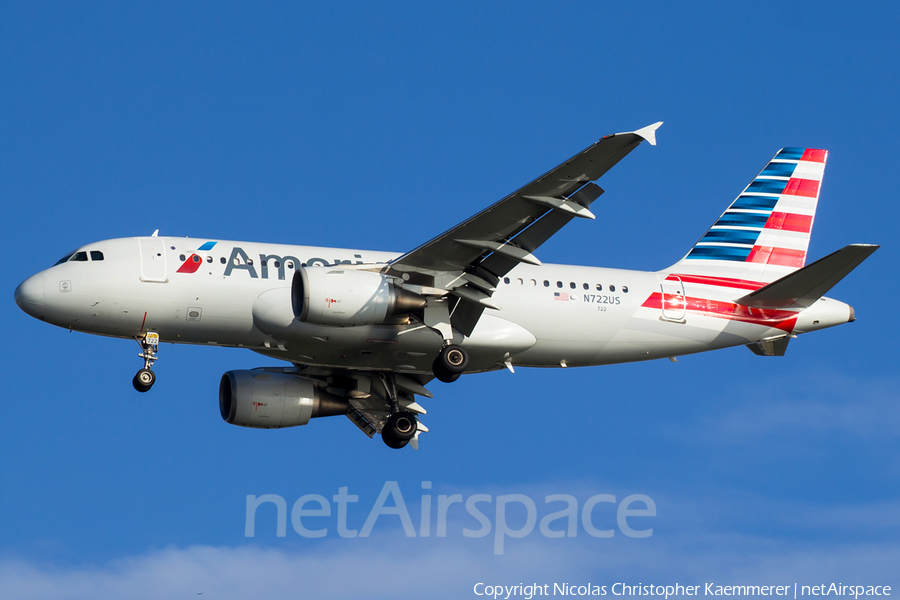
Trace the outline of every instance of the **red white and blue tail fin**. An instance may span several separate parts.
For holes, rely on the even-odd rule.
[[[827,156],[827,150],[795,148],[783,148],[769,162],[682,260],[667,271],[674,273],[724,278],[749,282],[770,283],[804,266]]]

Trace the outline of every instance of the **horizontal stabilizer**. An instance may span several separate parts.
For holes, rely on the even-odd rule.
[[[881,246],[875,245],[854,244],[845,247],[825,257],[787,275],[737,300],[738,304],[754,308],[775,309],[803,309],[809,307]]]

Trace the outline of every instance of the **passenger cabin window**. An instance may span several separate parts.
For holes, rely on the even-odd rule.
[[[221,257],[220,260],[221,264],[226,264],[227,262],[226,258],[225,257]]]
[[[596,290],[598,291],[602,291],[602,284],[598,284],[600,283],[596,284]]]
[[[622,292],[624,293],[628,293],[628,287],[626,286],[622,286]]]
[[[570,288],[572,289],[576,289],[576,283],[574,282],[570,282]]]
[[[589,290],[590,288],[589,284],[588,283],[584,283],[583,285],[583,289],[585,290]]]
[[[207,262],[212,264],[213,260],[212,256],[207,256]]]
[[[98,251],[94,250],[96,251],[90,251],[90,257],[91,261],[102,261],[104,260],[104,256],[102,252]]]
[[[504,281],[504,284],[509,284],[510,282],[510,278],[506,277],[505,277],[503,281]]]
[[[72,255],[71,261],[84,262],[88,261],[87,251],[79,251]]]
[[[545,288],[550,286],[550,282],[548,280],[544,280],[543,284]]]
[[[563,282],[561,281],[557,281],[557,286],[558,288],[562,288],[563,286]]]
[[[614,285],[610,285],[609,287],[609,291],[611,292],[615,292],[615,287]]]

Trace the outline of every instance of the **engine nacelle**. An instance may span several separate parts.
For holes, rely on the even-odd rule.
[[[319,389],[310,379],[294,375],[260,370],[227,371],[221,378],[219,394],[220,412],[226,423],[255,428],[280,428],[304,425],[312,418],[346,414],[349,409],[348,401]]]
[[[380,273],[333,267],[303,267],[294,272],[292,284],[292,303],[294,315],[300,322],[331,326],[352,326],[371,325],[383,323],[391,316],[406,314],[424,308],[426,302],[423,297],[394,286],[390,278]]]

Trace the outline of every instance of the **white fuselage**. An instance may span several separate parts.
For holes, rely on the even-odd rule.
[[[427,373],[442,344],[441,335],[412,318],[386,325],[334,327],[305,324],[295,320],[291,305],[291,281],[298,266],[386,263],[400,255],[396,253],[184,238],[143,237],[108,240],[83,246],[88,260],[71,260],[54,266],[26,280],[15,293],[18,304],[29,314],[63,328],[101,335],[133,339],[149,331],[157,332],[163,342],[245,347],[268,356],[298,363],[339,368],[378,369]],[[732,302],[747,291],[716,284],[683,280],[667,272],[647,272],[602,268],[546,264],[541,266],[519,265],[502,280],[492,298],[502,310],[486,310],[471,336],[454,338],[470,352],[470,371],[487,371],[508,365],[542,367],[599,365],[669,357],[739,345],[828,327],[853,320],[850,306],[824,297],[803,312],[773,311],[748,312]]]

